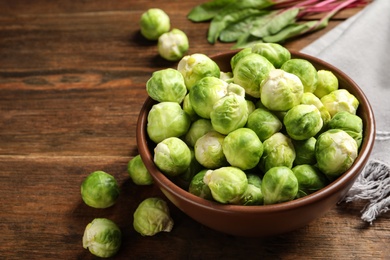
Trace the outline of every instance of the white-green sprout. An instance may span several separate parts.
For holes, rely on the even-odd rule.
[[[87,176],[83,181],[81,185],[81,195],[84,202],[89,206],[96,208],[107,208],[115,204],[116,201],[119,196],[120,190],[119,186],[114,176],[103,171],[94,171]]]
[[[314,93],[318,98],[322,98],[325,94],[326,95],[339,88],[339,84],[338,79],[333,73],[333,72],[326,70],[318,70],[317,75],[318,73],[318,78],[316,90],[315,89]]]
[[[304,59],[294,58],[285,62],[281,67],[281,69],[285,71],[293,74],[299,77],[304,87],[304,92],[309,92],[313,93],[316,89],[317,85],[318,77],[316,68],[312,65],[312,63]]]
[[[248,118],[246,126],[247,127],[251,129],[255,132],[262,142],[281,130],[283,125],[281,121],[279,120],[277,116],[267,109],[265,108],[256,108],[248,117]]]
[[[207,76],[210,76],[220,78],[220,69],[216,62],[211,59],[211,58],[204,54],[198,53],[194,53],[196,54],[187,55],[182,58],[178,63],[177,70],[183,75],[188,91],[201,79]]]
[[[351,167],[358,155],[358,147],[356,141],[348,134],[344,131],[339,129],[331,129],[321,134],[317,139],[315,151],[317,163],[317,167],[326,175],[329,180],[333,180],[339,177],[343,173]]]
[[[129,175],[133,182],[137,185],[149,185],[153,184],[153,179],[150,173],[143,162],[141,156],[138,154],[129,161],[127,166],[127,170]]]
[[[122,238],[121,230],[119,228],[113,221],[105,218],[96,218],[86,226],[82,240],[83,246],[84,248],[89,250],[93,255],[103,258],[113,257],[118,251],[120,249]]]
[[[165,139],[156,145],[154,152],[154,156],[153,160],[156,165],[162,172],[168,176],[172,177],[177,176],[185,172],[190,167],[191,161],[191,151],[184,141],[176,137],[171,137]]]
[[[291,59],[291,54],[288,49],[277,43],[269,43],[263,42],[265,43],[255,43],[252,47],[252,51],[253,53],[257,53],[265,57],[273,64],[275,68],[280,68],[284,63],[290,59]]]
[[[199,138],[203,136],[210,131],[214,130],[213,129],[211,122],[209,119],[205,119],[201,118],[192,123],[188,131],[184,136],[184,140],[189,146],[194,147],[196,142]]]
[[[150,40],[156,40],[164,33],[168,32],[170,29],[170,19],[168,15],[162,10],[158,8],[152,8],[143,13],[140,19],[140,30],[142,35],[146,38]]]
[[[240,128],[229,133],[225,138],[222,145],[224,154],[227,160],[231,166],[237,167],[243,170],[253,169],[258,164],[261,157],[263,153],[263,145],[262,143],[254,131],[248,128]]]
[[[254,53],[250,53],[239,59],[233,70],[233,78],[235,83],[241,86],[245,89],[245,93],[255,98],[260,98],[260,84],[274,68],[271,62],[270,62],[264,57],[258,54]]]
[[[275,204],[279,203],[294,200],[298,192],[298,181],[292,170],[290,168],[283,166],[278,166],[270,169],[265,173],[261,184],[261,188],[264,198],[264,204],[266,205]]]
[[[355,96],[351,94],[348,90],[344,89],[338,89],[324,96],[320,99],[321,101],[332,117],[339,112],[344,111],[346,111],[352,114],[356,114],[357,109],[359,105],[359,102]]]
[[[160,232],[170,232],[174,226],[174,222],[170,215],[169,207],[165,200],[157,197],[152,197],[144,200],[139,204],[133,215],[133,226],[136,231],[143,236],[152,236]]]
[[[167,60],[172,61],[176,61],[181,59],[189,49],[189,41],[187,36],[184,32],[180,30],[175,28],[170,31],[163,34],[158,38],[158,51],[161,57]]]
[[[301,80],[295,75],[284,71],[280,69],[276,69],[271,71],[261,84],[260,87],[260,96],[262,104],[268,109],[272,111],[286,111],[299,104],[300,104],[304,89]]]
[[[191,120],[189,116],[182,108],[178,103],[174,102],[163,102],[153,105],[148,114],[147,131],[149,137],[153,142],[158,143],[167,138],[172,137],[179,137],[185,134],[188,130],[191,124]]]
[[[323,127],[323,122],[319,111],[315,105],[309,105],[301,104],[296,106],[295,106],[288,111],[285,116],[283,121],[287,132],[290,137],[295,140],[305,140],[315,136]]]
[[[209,200],[213,200],[213,199],[210,188],[204,183],[204,177],[206,173],[209,170],[205,169],[197,173],[192,179],[190,183],[188,191],[192,194],[193,194],[199,197]]]
[[[149,96],[153,99],[159,102],[174,102],[181,103],[185,97],[187,93],[187,89],[185,85],[183,77],[180,72],[174,69],[169,68],[153,72],[151,78],[147,81],[146,85],[146,89]]]
[[[358,116],[345,111],[341,111],[334,115],[334,116],[329,122],[327,127],[330,129],[339,129],[343,130],[349,134],[352,138],[354,138],[357,143],[358,147],[360,147],[362,142],[363,136],[363,123],[362,119]]]
[[[316,106],[320,113],[324,124],[325,125],[328,123],[331,118],[330,114],[321,101],[316,95],[310,92],[304,92],[301,100],[301,104],[312,105]]]
[[[212,196],[215,200],[223,204],[239,204],[241,198],[247,189],[248,181],[246,175],[243,171],[238,168],[231,166],[223,167],[214,170],[208,170],[204,177],[204,183],[210,188]]]
[[[199,119],[200,118],[193,108],[189,97],[189,93],[187,93],[187,94],[184,98],[182,105],[182,109],[188,114],[192,122],[193,122]]]
[[[296,166],[292,168],[292,170],[296,177],[298,181],[298,188],[297,199],[308,195],[325,187],[328,183],[328,181],[324,174],[316,167],[314,165],[302,164]]]
[[[247,174],[248,186],[245,192],[242,196],[239,203],[241,205],[261,205],[265,202],[264,201],[263,195],[261,189],[261,179],[258,175],[249,173]]]
[[[315,151],[316,140],[315,136],[305,140],[299,140],[301,141],[296,140],[292,140],[296,154],[296,157],[294,161],[294,165],[298,165],[305,164],[314,165],[316,164]]]
[[[215,169],[224,166],[228,165],[225,155],[224,155],[222,146],[225,136],[215,131],[210,131],[196,141],[194,149],[195,151],[195,157],[200,164],[206,168],[211,169]]]

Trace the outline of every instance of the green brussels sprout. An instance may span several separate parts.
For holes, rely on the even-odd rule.
[[[316,164],[315,151],[316,140],[315,136],[305,140],[292,140],[293,146],[294,144],[294,149],[296,153],[296,157],[294,161],[294,165],[308,164],[312,165]]]
[[[309,105],[301,104],[296,106],[295,106],[288,111],[285,116],[283,121],[287,132],[290,137],[295,140],[305,140],[316,135],[323,127],[323,122],[319,111],[315,105]]]
[[[199,116],[203,118],[210,119],[210,114],[213,109],[214,104],[223,97],[227,94],[228,83],[218,78],[214,77],[205,77],[201,79],[194,85],[189,93],[189,98],[193,109]]]
[[[121,231],[117,225],[113,221],[106,218],[96,218],[86,226],[82,239],[83,247],[88,250],[94,255],[102,258],[106,258],[114,256],[120,248],[122,239],[122,235]]]
[[[234,68],[233,75],[234,83],[238,84],[244,88],[246,93],[251,96],[255,98],[260,98],[260,84],[275,67],[264,57],[260,55],[255,53],[251,53],[246,55],[240,59]]]
[[[324,96],[320,99],[321,101],[332,117],[337,113],[341,111],[346,111],[352,114],[356,114],[357,109],[359,105],[359,102],[355,96],[348,92],[348,90],[344,89],[338,89]]]
[[[190,149],[185,142],[180,139],[176,137],[171,137],[165,139],[157,144],[154,150],[154,162],[159,169],[165,174],[170,177],[178,176],[186,171],[189,167],[191,163],[191,153]]]
[[[316,144],[315,152],[317,163],[317,167],[326,175],[329,180],[334,180],[351,167],[357,157],[358,153],[358,147],[356,141],[348,134],[344,131],[339,129],[331,129],[318,136]]]
[[[239,128],[229,133],[224,139],[222,146],[224,155],[231,166],[239,167],[242,170],[246,170],[254,168],[258,164],[261,157],[263,153],[263,145],[262,143],[254,131],[248,128]]]
[[[250,48],[244,48],[238,52],[231,58],[230,63],[232,71],[234,71],[234,69],[239,60],[247,55],[252,53],[252,49]]]
[[[210,131],[196,141],[194,149],[195,151],[195,157],[200,164],[204,167],[210,169],[215,169],[227,165],[227,161],[225,155],[224,155],[222,146],[225,136],[215,131]]]
[[[263,142],[267,139],[274,134],[278,132],[282,129],[282,123],[273,113],[268,110],[264,108],[256,108],[248,117],[248,118],[246,126],[254,131],[262,142]]]
[[[191,146],[190,150],[191,154],[191,161],[190,165],[185,172],[179,175],[174,177],[173,180],[178,186],[187,191],[191,181],[196,174],[203,169],[203,166],[196,160],[195,156],[195,152],[193,148]]]
[[[181,59],[189,49],[189,41],[186,34],[180,30],[175,28],[170,31],[163,34],[158,38],[158,51],[161,57],[167,60],[172,61],[176,61]]]
[[[133,182],[137,185],[150,185],[154,183],[153,179],[151,175],[145,166],[140,155],[137,155],[131,159],[128,163],[127,170],[129,175]]]
[[[317,86],[315,92],[314,90],[314,94],[319,98],[321,98],[325,95],[326,95],[339,88],[339,85],[337,77],[333,74],[333,72],[326,70],[319,70],[317,71],[318,77]]]
[[[226,204],[239,204],[240,200],[242,196],[245,192],[248,185],[248,181],[246,175],[243,171],[238,168],[231,166],[225,166],[227,167],[222,167],[215,170],[208,170],[204,177],[204,183],[210,188],[213,199],[221,203]]]
[[[284,71],[280,69],[276,69],[271,71],[261,84],[260,87],[260,96],[262,104],[268,109],[272,111],[286,111],[299,104],[301,100],[303,93],[303,86],[301,80],[295,75]]]
[[[193,108],[189,97],[189,92],[184,98],[182,105],[182,109],[189,115],[191,121],[193,122],[199,119],[200,118]]]
[[[357,143],[358,147],[360,147],[362,142],[363,136],[363,123],[361,118],[346,111],[341,111],[334,115],[334,116],[330,121],[328,124],[328,128],[331,129],[339,129],[343,130],[347,133],[353,138],[354,138]]]
[[[320,112],[323,123],[325,125],[328,123],[331,118],[331,117],[328,111],[323,104],[319,98],[312,93],[310,92],[305,92],[302,97],[301,100],[301,104],[312,105],[316,106],[319,111]]]
[[[220,69],[218,65],[210,58],[204,54],[198,53],[194,53],[196,54],[188,55],[184,56],[178,63],[177,70],[183,75],[184,79],[186,85],[188,90],[191,90],[194,85],[201,79],[208,76],[213,77],[220,78]]]
[[[263,142],[263,154],[260,160],[259,168],[265,172],[274,167],[281,166],[285,166],[289,168],[292,168],[296,155],[294,147],[290,138],[283,134],[279,132],[273,135],[267,139]]]
[[[304,59],[302,59],[294,58],[287,61],[281,66],[281,69],[285,71],[293,74],[299,77],[304,87],[304,92],[309,92],[313,93],[316,89],[317,85],[318,77],[316,68],[308,61]]]
[[[324,174],[315,166],[306,164],[301,164],[303,165],[298,165],[292,168],[292,170],[298,181],[298,188],[297,199],[308,195],[325,187],[328,183],[328,181]]]
[[[213,109],[210,114],[211,124],[212,122],[213,129],[222,134],[226,135],[231,132],[237,129],[242,127],[246,124],[248,116],[248,107],[246,101],[244,97],[233,94],[229,94],[219,100],[214,104]]]
[[[246,99],[247,104],[248,108],[248,116],[253,112],[255,111],[256,107],[253,101]]]
[[[293,200],[297,196],[298,190],[298,181],[292,170],[290,168],[283,166],[280,166],[269,169],[264,175],[261,185],[261,189],[263,194],[264,200],[265,205],[275,204],[279,203]]]
[[[170,215],[168,204],[163,199],[156,197],[151,197],[142,201],[138,206],[135,211],[133,215],[133,226],[136,232],[137,232],[143,236],[152,236],[160,232],[170,232],[174,226],[174,222]]]
[[[140,19],[140,30],[142,35],[146,38],[150,40],[156,40],[164,33],[168,32],[170,29],[170,19],[168,15],[162,10],[157,8],[152,8],[143,13]]]
[[[84,202],[89,206],[96,208],[107,208],[115,204],[116,201],[119,196],[120,189],[116,180],[113,176],[103,171],[96,171],[89,174],[83,181],[81,185],[81,195]]]
[[[269,60],[274,66],[276,68],[280,68],[287,60],[291,59],[291,54],[288,49],[279,44],[275,43],[255,43],[252,47],[252,51],[253,53],[257,53],[263,56]]]
[[[220,79],[228,83],[232,83],[233,81],[233,76],[232,72],[222,72],[221,70],[220,75]]]
[[[237,95],[245,98],[245,89],[239,85],[234,83],[229,83],[227,87],[227,93],[230,94],[230,93],[235,94]]]
[[[242,205],[261,205],[265,202],[264,201],[263,195],[261,189],[261,179],[258,175],[252,174],[247,174],[248,186],[245,192],[241,198],[239,204]]]
[[[169,137],[179,137],[185,134],[188,130],[191,124],[191,121],[189,116],[181,107],[178,103],[174,102],[162,102],[154,105],[148,113],[147,132],[149,137],[153,142],[158,143],[165,139]]]
[[[188,146],[194,147],[197,140],[204,135],[210,131],[214,130],[213,129],[211,122],[209,119],[205,119],[201,118],[192,123],[187,133],[185,134],[184,139],[184,140]]]
[[[207,200],[213,200],[213,199],[210,188],[204,183],[204,177],[206,173],[209,170],[205,169],[203,170],[202,170],[194,176],[190,183],[188,191],[190,193]]]
[[[187,90],[184,81],[183,77],[180,72],[174,69],[169,68],[153,72],[151,78],[147,81],[146,85],[146,89],[149,96],[153,99],[159,102],[174,102],[181,103],[187,94]]]

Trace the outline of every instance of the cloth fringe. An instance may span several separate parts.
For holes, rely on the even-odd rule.
[[[365,167],[362,173],[358,177],[357,179],[342,201],[347,202],[351,202],[359,200],[367,200],[368,202],[363,209],[361,219],[371,224],[379,215],[388,211],[390,204],[390,166],[383,162],[373,159],[371,159]]]

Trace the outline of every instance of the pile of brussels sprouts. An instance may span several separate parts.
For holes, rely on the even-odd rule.
[[[170,68],[155,71],[146,84],[147,93],[156,102],[149,111],[146,129],[149,137],[155,144],[153,161],[160,171],[181,187],[202,198],[224,204],[247,205],[269,205],[293,200],[310,194],[326,186],[350,168],[357,157],[363,136],[363,121],[356,113],[359,103],[355,96],[344,89],[339,88],[338,78],[329,70],[317,70],[308,60],[291,57],[291,53],[283,46],[273,43],[258,43],[249,48],[241,49],[230,60],[231,71],[221,71],[218,65],[208,56],[198,53],[184,56],[179,62],[176,69]]]

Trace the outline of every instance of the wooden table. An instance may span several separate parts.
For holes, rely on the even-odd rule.
[[[4,0],[0,2],[0,239],[0,259],[95,259],[82,245],[81,241],[85,226],[95,217],[106,217],[115,221],[123,231],[123,244],[115,259],[309,259],[340,259],[389,258],[390,219],[388,214],[383,215],[371,225],[362,222],[359,215],[364,203],[342,204],[336,206],[322,217],[300,230],[272,238],[240,238],[219,233],[197,223],[172,206],[171,213],[176,225],[171,233],[161,233],[152,237],[141,237],[132,227],[132,215],[139,202],[148,196],[161,195],[154,186],[143,187],[134,185],[127,174],[127,162],[137,154],[135,130],[139,111],[146,97],[145,83],[153,71],[175,65],[158,57],[155,42],[145,41],[139,32],[139,17],[147,8],[158,7],[164,9],[171,17],[172,26],[182,29],[189,36],[191,53],[211,54],[230,50],[232,45],[219,43],[211,45],[206,42],[207,23],[194,24],[187,20],[186,15],[190,9],[203,1],[178,1],[174,0],[144,1],[98,0],[94,1]],[[99,210],[85,206],[80,195],[80,184],[89,173],[96,170],[103,170],[115,176],[121,187],[121,194],[116,205],[109,209]],[[338,14],[326,29],[284,44],[292,50],[299,50],[359,10],[355,8]]]

